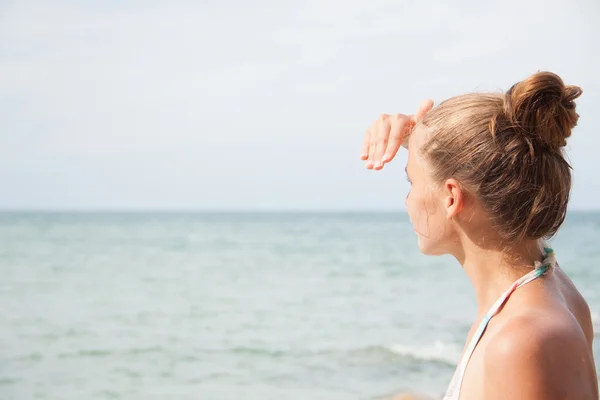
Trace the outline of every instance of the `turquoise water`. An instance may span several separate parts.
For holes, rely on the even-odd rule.
[[[188,214],[114,213],[6,213],[0,214],[0,364],[0,399],[288,399],[338,400],[387,398],[394,393],[412,392],[439,397],[449,380],[475,311],[473,292],[459,265],[450,257],[428,257],[420,254],[408,219],[405,214],[281,213],[192,213]],[[600,213],[571,213],[553,245],[560,263],[590,303],[598,332],[600,272]],[[595,342],[596,357],[600,358],[600,346]]]

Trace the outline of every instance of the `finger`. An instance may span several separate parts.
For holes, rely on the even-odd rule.
[[[408,129],[410,129],[412,124],[410,117],[402,114],[397,114],[392,117],[389,134],[389,138],[388,142],[382,161],[384,163],[390,162],[394,158],[398,151],[407,133]]]
[[[366,150],[366,157],[363,159],[366,160],[366,166],[368,169],[372,169],[373,163],[371,159],[371,155],[375,149],[374,143],[376,135],[375,133],[377,128],[378,120],[376,120],[369,128],[365,137],[366,146],[364,146]],[[368,136],[368,141],[367,139]]]
[[[372,125],[371,129],[369,147],[369,152],[367,161],[366,165],[368,169],[373,169],[375,162],[375,154],[377,147],[377,134],[379,130],[379,126],[381,122],[381,117]]]
[[[422,101],[416,113],[414,114],[413,119],[415,123],[419,122],[425,115],[426,113],[432,109],[434,104],[433,100],[429,99]]]
[[[369,151],[369,147],[371,131],[371,126],[366,132],[364,137],[360,155],[361,160],[367,160],[368,158]]]
[[[374,168],[380,170],[383,166],[382,158],[387,147],[390,133],[390,116],[385,114],[380,117],[380,119],[377,132],[376,147],[374,154]]]

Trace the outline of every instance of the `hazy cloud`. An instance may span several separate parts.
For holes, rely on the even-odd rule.
[[[595,1],[511,1],[490,5],[468,0],[451,5],[443,1],[405,2],[379,0],[366,2],[353,1],[253,2],[104,2],[93,5],[70,2],[10,2],[0,6],[0,178],[3,187],[0,207],[9,208],[341,208],[381,209],[402,208],[407,187],[402,177],[405,154],[380,174],[366,171],[357,156],[363,131],[380,112],[411,112],[423,97],[439,100],[472,90],[504,90],[536,70],[547,69],[560,73],[567,82],[583,86],[585,92],[578,105],[582,119],[570,143],[569,154],[575,168],[574,208],[599,208],[600,181],[595,160],[600,140],[595,132],[600,120],[592,106],[600,103],[599,57],[596,49],[600,34],[595,21],[600,17],[600,5]]]

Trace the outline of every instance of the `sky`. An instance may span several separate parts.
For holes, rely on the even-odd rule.
[[[597,0],[543,0],[488,2],[469,0],[401,1],[397,0],[215,1],[6,1],[0,3],[0,209],[81,210],[402,210],[409,185],[404,176],[407,153],[402,150],[393,162],[380,172],[367,170],[358,155],[365,130],[382,113],[413,113],[422,99],[431,98],[437,103],[452,96],[475,91],[502,91],[540,69],[558,73],[566,83],[582,86],[584,92],[577,105],[581,118],[566,149],[575,173],[570,209],[600,209],[600,133],[600,56],[598,51],[600,4]]]

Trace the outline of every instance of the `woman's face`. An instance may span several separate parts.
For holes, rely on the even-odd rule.
[[[408,144],[408,160],[406,168],[407,176],[411,185],[411,188],[406,198],[405,202],[412,225],[417,235],[420,250],[425,254],[435,255],[450,253],[450,246],[455,235],[452,228],[445,205],[448,195],[444,191],[444,185],[435,182],[431,176],[430,167],[427,162],[420,154],[420,150],[432,131],[423,125],[418,125],[410,136]]]

